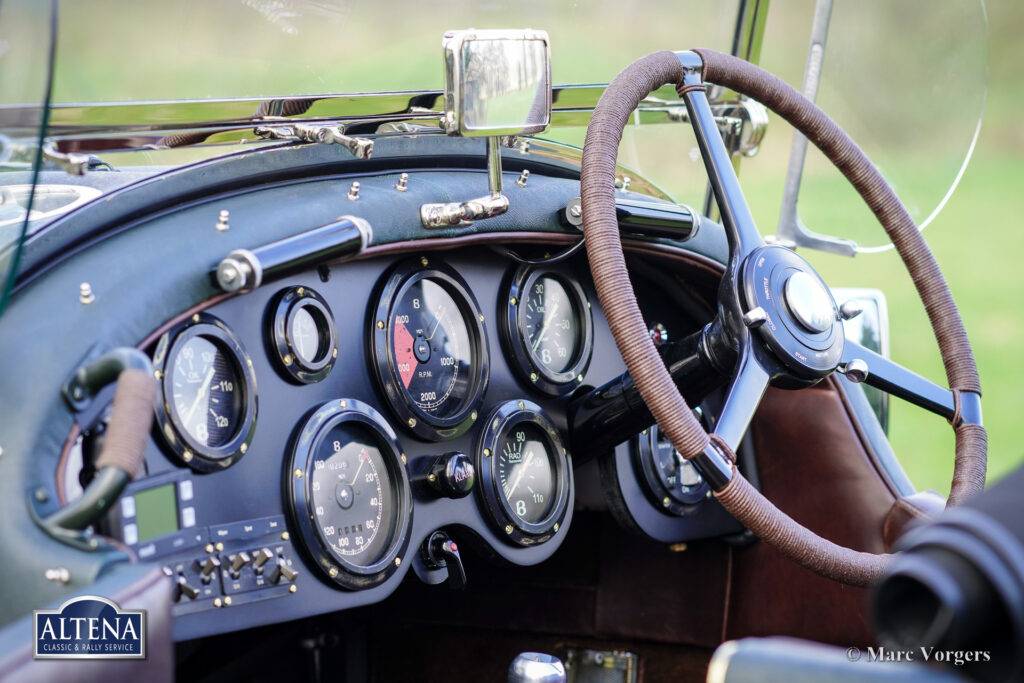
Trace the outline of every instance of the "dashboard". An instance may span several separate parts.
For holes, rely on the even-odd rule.
[[[653,427],[606,454],[573,451],[572,417],[579,398],[620,376],[625,369],[597,299],[582,250],[557,259],[535,259],[574,243],[556,218],[579,185],[572,178],[546,177],[535,166],[529,203],[514,195],[510,215],[494,221],[495,236],[422,248],[412,239],[344,263],[318,263],[239,295],[217,294],[206,282],[212,256],[222,257],[235,244],[252,244],[326,223],[342,209],[368,217],[381,244],[401,213],[391,196],[375,200],[373,192],[394,187],[394,174],[361,175],[364,200],[354,209],[342,195],[323,192],[340,181],[327,179],[265,183],[220,199],[202,198],[183,210],[164,213],[90,251],[125,247],[137,255],[146,229],[178,234],[193,249],[137,256],[153,268],[153,305],[116,333],[151,357],[159,394],[144,467],[96,530],[124,555],[160,566],[174,584],[174,638],[184,640],[378,603],[409,579],[431,584],[467,582],[460,557],[467,552],[513,566],[532,566],[552,557],[570,533],[575,509],[608,509],[626,529],[669,544],[743,531],[710,497],[708,488]],[[643,244],[634,283],[642,309],[657,340],[678,339],[696,330],[710,316],[663,263],[654,244]],[[72,500],[91,475],[90,462],[103,443],[102,418],[79,434],[61,419],[48,425],[65,445],[55,465],[57,500]],[[444,185],[452,194],[481,175],[478,171],[409,172],[410,205]],[[228,205],[235,225],[250,221],[253,233],[188,241],[213,229],[199,220]],[[82,359],[82,341],[63,340],[67,370]],[[517,230],[540,236],[509,247],[508,235]],[[115,305],[115,293],[99,286],[98,304]],[[11,320],[19,314],[18,304],[40,294],[39,288],[13,303]],[[289,208],[299,204],[307,214],[297,226]],[[173,252],[174,268],[157,266]],[[561,233],[553,244],[544,233]]]

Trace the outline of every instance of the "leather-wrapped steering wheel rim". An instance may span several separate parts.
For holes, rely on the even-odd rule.
[[[782,80],[741,59],[703,48],[689,52],[656,52],[635,62],[615,77],[595,109],[584,143],[581,184],[584,233],[593,279],[613,336],[630,373],[660,427],[683,457],[692,460],[711,482],[717,498],[730,513],[762,539],[796,562],[824,576],[852,585],[868,585],[882,574],[891,556],[860,552],[834,544],[803,527],[772,504],[734,468],[730,441],[707,434],[683,399],[648,334],[627,273],[615,210],[615,162],[622,131],[632,112],[650,92],[666,84],[675,85],[686,102],[729,238],[730,256],[720,290],[718,320],[736,346],[736,368],[723,416],[735,393],[743,431],[770,380],[789,369],[779,362],[779,349],[764,342],[770,332],[751,329],[750,304],[742,294],[744,260],[754,252],[771,257],[784,247],[766,247],[753,225],[732,169],[716,167],[708,149],[723,144],[711,122],[704,83],[716,83],[759,101],[798,129],[830,159],[858,191],[885,229],[906,266],[927,311],[943,360],[950,389],[941,388],[878,356],[871,355],[871,381],[947,418],[956,431],[956,453],[949,505],[956,505],[984,488],[988,439],[981,423],[979,375],[964,326],[948,286],[932,254],[905,207],[863,152],[827,115]],[[810,384],[869,352],[841,339],[841,321],[838,349],[821,368],[806,369],[800,379]],[[756,400],[739,401],[745,394],[756,395]],[[806,264],[805,273],[821,280]]]

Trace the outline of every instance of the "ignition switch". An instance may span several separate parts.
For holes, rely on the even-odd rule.
[[[434,531],[424,544],[422,550],[425,563],[428,568],[435,570],[447,568],[448,572],[447,584],[454,589],[463,589],[466,584],[466,575],[457,544],[443,531]]]

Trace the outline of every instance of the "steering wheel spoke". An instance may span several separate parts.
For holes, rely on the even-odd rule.
[[[738,360],[736,374],[731,384],[713,431],[735,451],[744,436],[769,384],[770,374],[758,360],[752,347],[747,345]]]
[[[845,344],[839,371],[845,373],[848,379],[855,382],[861,382],[937,414],[951,422],[956,415],[957,407],[953,392],[919,375],[897,363],[847,338]],[[980,424],[980,402],[975,412],[972,399],[970,409],[965,410],[967,401],[960,411],[966,421]]]

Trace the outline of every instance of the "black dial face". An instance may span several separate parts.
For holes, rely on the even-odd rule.
[[[476,369],[475,344],[461,306],[443,285],[429,277],[421,277],[405,288],[392,306],[389,341],[394,374],[409,403],[433,418],[446,419],[460,414],[471,397]]]
[[[237,434],[245,412],[244,389],[240,370],[234,358],[218,340],[196,335],[190,338],[174,350],[174,356],[169,361],[171,390],[170,403],[178,424],[196,444],[208,447],[218,447],[228,442]]]
[[[559,279],[546,275],[537,278],[530,286],[529,291],[524,293],[519,320],[520,330],[530,355],[534,363],[554,374],[563,373],[576,362],[582,342],[581,317],[578,310],[579,303],[569,293]]]
[[[386,464],[380,441],[369,428],[357,422],[343,422],[328,430],[319,441],[311,458],[307,494],[315,526],[322,542],[337,559],[362,567],[373,564],[390,548],[398,511],[395,486]]]
[[[550,449],[549,441],[540,427],[533,422],[521,422],[508,429],[496,442],[497,476],[501,491],[513,514],[520,520],[529,524],[535,524],[548,517],[556,500],[557,476],[555,456]]]
[[[300,306],[291,317],[289,333],[296,356],[302,362],[308,366],[320,361],[326,353],[329,342],[321,333],[321,327],[316,317],[320,312],[307,306]]]
[[[677,502],[690,505],[704,497],[703,479],[692,463],[683,458],[668,439],[659,431],[656,438],[654,451],[655,465],[654,471],[664,489],[671,498]]]

